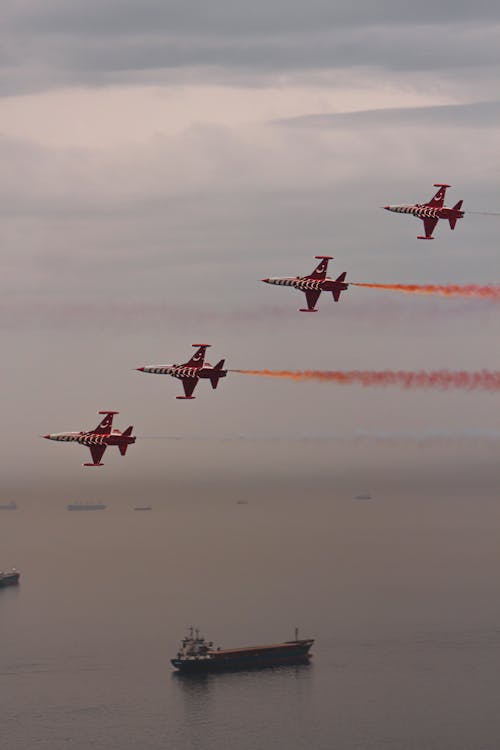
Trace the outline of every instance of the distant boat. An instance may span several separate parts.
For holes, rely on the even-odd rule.
[[[371,500],[372,498],[372,496],[371,495],[367,493],[368,494],[360,494],[354,497],[355,500]]]
[[[9,571],[0,571],[0,588],[5,587],[12,585],[17,585],[19,582],[20,574],[14,567]]]
[[[0,510],[17,510],[18,508],[17,504],[13,501],[9,502],[11,503],[0,504]]]
[[[146,505],[148,506],[136,506],[132,509],[135,511],[150,511],[152,510],[152,506],[150,505]]]
[[[72,503],[67,505],[67,510],[72,511],[91,511],[104,510],[107,506],[102,503]]]
[[[238,500],[236,504],[243,505],[249,504],[248,503],[248,501],[244,500]]]

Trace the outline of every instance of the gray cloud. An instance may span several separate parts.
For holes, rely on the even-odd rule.
[[[111,82],[131,82],[147,70],[150,82],[165,80],[165,70],[173,81],[191,74],[200,79],[217,80],[233,76],[269,76],[302,70],[333,69],[357,66],[373,66],[394,70],[441,70],[494,65],[498,62],[498,34],[500,10],[494,2],[418,4],[413,7],[392,1],[347,3],[282,1],[245,4],[219,0],[208,5],[204,3],[163,2],[152,0],[148,2],[88,2],[10,3],[3,17],[3,62],[0,89],[3,93],[48,88],[65,84],[104,85]]]
[[[384,126],[394,127],[397,122],[397,127],[423,127],[427,126],[448,128],[452,126],[460,128],[497,128],[500,117],[500,100],[467,104],[443,105],[420,107],[393,108],[366,110],[354,112],[327,114],[313,114],[280,120],[276,124],[294,127],[308,127],[321,129],[354,127],[359,128],[367,127]]]
[[[187,3],[183,0],[143,0],[140,4],[133,0],[109,0],[105,3],[95,0],[74,0],[69,4],[64,0],[46,0],[42,6],[35,0],[19,3],[15,0],[7,4],[7,14],[11,27],[20,30],[40,30],[67,34],[73,32],[123,34],[153,32],[160,28],[167,28],[174,31],[206,34],[226,32],[247,34],[251,32],[316,30],[326,27],[408,23],[413,24],[449,24],[474,21],[479,18],[485,21],[500,21],[500,11],[497,3],[487,0],[478,0],[473,4],[464,0],[446,0],[439,3],[423,2],[415,5],[403,4],[397,0],[381,0],[376,5],[370,0],[359,0],[354,4],[348,0],[338,0],[334,3],[324,0],[311,0],[306,5],[300,0],[257,0],[251,4],[224,0],[215,0],[208,5],[203,0]]]

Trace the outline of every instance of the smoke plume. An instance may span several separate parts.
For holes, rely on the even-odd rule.
[[[397,291],[410,294],[433,295],[437,295],[447,297],[462,297],[487,299],[500,301],[500,285],[478,285],[474,284],[464,285],[457,285],[451,284],[441,285],[425,284],[427,285],[407,284],[394,284],[362,283],[350,282],[350,286],[355,286],[374,289],[380,289]]]
[[[456,389],[470,391],[475,391],[479,390],[492,392],[500,390],[500,371],[491,371],[483,370],[474,372],[441,370],[435,371],[400,371],[394,370],[372,371],[323,371],[315,370],[297,371],[283,370],[277,371],[264,369],[260,370],[247,370],[239,369],[231,371],[249,375],[278,378],[284,378],[296,381],[310,380],[324,382],[330,382],[342,385],[361,385],[365,387],[378,386],[397,386],[407,389],[436,389],[443,390]]]

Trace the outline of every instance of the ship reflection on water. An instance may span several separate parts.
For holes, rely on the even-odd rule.
[[[283,710],[286,716],[286,730],[300,735],[302,724],[311,708],[315,684],[314,675],[316,671],[311,665],[304,664],[238,671],[228,671],[217,673],[190,673],[172,672],[171,693],[170,701],[176,706],[178,718],[188,739],[185,746],[196,748],[214,747],[214,735],[218,737],[218,747],[262,748],[262,736],[268,727],[275,725],[279,715],[284,720]],[[286,747],[279,743],[278,737],[278,743],[268,747]],[[233,745],[235,736],[240,739]]]

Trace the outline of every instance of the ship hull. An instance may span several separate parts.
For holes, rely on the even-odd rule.
[[[214,651],[209,658],[176,658],[171,660],[172,665],[182,673],[199,673],[248,670],[293,665],[308,664],[311,657],[309,651],[313,641],[300,642],[280,645],[276,647],[255,647],[247,650],[243,649],[232,651]]]
[[[10,573],[6,574],[0,575],[0,588],[19,584],[20,573]]]

